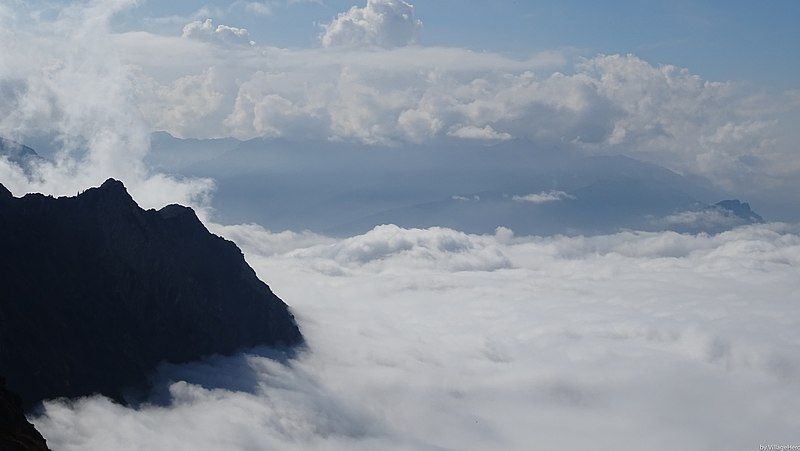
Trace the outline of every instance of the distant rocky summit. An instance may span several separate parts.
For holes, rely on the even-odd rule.
[[[753,211],[748,203],[733,199],[735,200],[725,200],[718,202],[709,208],[713,208],[740,219],[748,223],[763,223],[764,219]]]
[[[678,212],[663,218],[668,229],[684,233],[720,233],[737,227],[766,222],[763,218],[752,210],[748,203],[733,199],[735,200],[724,200],[711,205],[697,204],[694,208]]]
[[[30,176],[33,172],[36,165],[46,160],[31,148],[11,140],[0,137],[0,158],[4,158],[21,168],[26,175]]]
[[[6,376],[8,388],[21,395],[26,410],[43,399],[84,396],[99,393],[121,401],[127,388],[141,386],[160,361],[182,363],[213,354],[230,354],[241,348],[259,345],[292,346],[302,343],[302,337],[290,310],[256,275],[234,243],[210,233],[190,208],[172,204],[159,210],[142,210],[132,199],[121,182],[109,178],[101,187],[90,189],[75,197],[56,198],[32,193],[18,199],[0,184],[0,375]]]

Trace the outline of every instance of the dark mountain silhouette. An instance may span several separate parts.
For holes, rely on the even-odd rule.
[[[25,417],[19,396],[11,392],[5,388],[5,379],[0,376],[0,450],[7,451],[48,451],[46,442],[41,435]]]
[[[34,193],[17,199],[0,184],[0,375],[6,375],[9,389],[21,394],[26,410],[42,399],[80,396],[100,393],[121,401],[128,387],[141,387],[148,374],[162,361],[181,363],[213,354],[227,354],[256,345],[295,346],[303,340],[289,308],[260,281],[235,244],[209,233],[190,208],[172,204],[158,211],[141,209],[128,194],[121,182],[110,179],[97,188],[92,188],[75,197],[55,198]]]

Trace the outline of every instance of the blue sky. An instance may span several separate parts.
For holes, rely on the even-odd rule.
[[[580,0],[531,2],[505,0],[483,1],[436,0],[415,3],[417,17],[423,21],[420,45],[462,47],[521,55],[553,49],[571,49],[582,55],[624,53],[633,53],[653,63],[686,67],[706,78],[749,81],[781,88],[793,87],[800,74],[800,53],[796,50],[800,39],[800,1],[776,1],[762,3],[747,1],[703,1],[629,0],[602,2]],[[246,28],[258,43],[293,48],[318,47],[319,24],[329,22],[336,14],[353,6],[363,6],[364,2],[336,1],[263,2],[270,10],[269,14],[254,14],[245,11],[243,2],[201,2],[185,0],[160,2],[144,0],[139,7],[118,16],[116,24],[120,29],[147,29],[179,33],[180,23],[143,21],[144,17],[156,18],[206,16],[227,25]]]

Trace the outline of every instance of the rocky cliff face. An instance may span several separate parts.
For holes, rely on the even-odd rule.
[[[0,450],[7,451],[49,451],[43,437],[25,417],[23,412],[21,400],[17,395],[9,391],[5,387],[5,379],[0,375]]]
[[[185,362],[216,353],[225,354],[254,345],[294,346],[303,340],[289,309],[256,275],[246,263],[240,250],[232,243],[208,232],[191,209],[173,204],[158,211],[140,209],[119,181],[109,180],[98,187],[71,198],[54,198],[33,193],[17,199],[0,184],[0,374],[7,376],[9,388],[20,394],[27,408],[44,399],[100,393],[119,400],[127,387],[139,386],[160,361]]]
[[[718,202],[711,207],[731,216],[738,218],[745,222],[750,224],[755,223],[763,223],[764,219],[759,215],[757,213],[753,212],[750,206],[747,202],[742,202],[736,199],[731,200],[725,200]]]

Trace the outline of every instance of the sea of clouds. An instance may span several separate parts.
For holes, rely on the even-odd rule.
[[[796,294],[800,288],[800,236],[796,227],[772,224],[740,228],[716,235],[630,232],[594,237],[518,237],[504,228],[491,235],[478,236],[447,229],[404,229],[386,224],[360,236],[337,240],[306,233],[272,233],[255,226],[213,226],[213,230],[237,241],[262,278],[293,307],[309,348],[290,360],[272,359],[274,353],[261,349],[189,365],[163,368],[156,378],[157,402],[129,409],[101,397],[45,403],[44,415],[32,419],[56,450],[127,450],[410,449],[453,450],[578,448],[583,449],[755,449],[760,443],[796,441],[800,398],[800,314]]]

